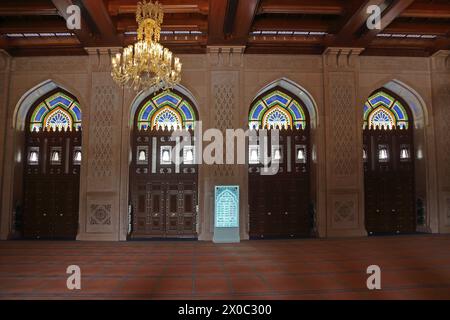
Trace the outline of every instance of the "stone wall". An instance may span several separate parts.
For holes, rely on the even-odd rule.
[[[420,102],[414,108],[422,109],[423,119],[419,119],[414,142],[423,148],[424,157],[418,160],[418,187],[426,199],[428,232],[450,232],[450,138],[448,134],[450,119],[450,79],[449,52],[444,51],[431,58],[395,58],[360,56],[361,49],[329,48],[323,56],[285,55],[243,55],[243,47],[210,47],[206,55],[180,55],[183,65],[183,85],[195,98],[204,129],[215,128],[222,130],[241,128],[246,129],[247,117],[251,103],[264,87],[281,80],[296,85],[299,95],[306,94],[311,97],[312,107],[310,114],[313,120],[311,133],[313,158],[311,187],[316,210],[318,236],[325,237],[365,235],[364,218],[363,168],[361,159],[362,141],[362,105],[370,93],[379,88],[390,84],[408,92]],[[87,56],[12,58],[0,52],[0,131],[1,213],[0,238],[7,239],[11,234],[11,219],[15,201],[21,197],[17,177],[20,173],[23,133],[19,123],[21,102],[33,89],[38,90],[43,83],[51,82],[66,89],[79,99],[83,112],[83,145],[85,151],[81,171],[79,240],[126,240],[128,225],[128,167],[130,159],[130,122],[133,116],[131,109],[137,93],[119,88],[110,77],[109,54],[117,49],[90,48]],[[241,188],[241,238],[248,239],[248,168],[244,165],[201,165],[199,173],[199,206],[198,231],[200,240],[211,240],[213,228],[213,187],[217,184],[238,184]]]

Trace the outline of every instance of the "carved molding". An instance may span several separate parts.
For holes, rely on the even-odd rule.
[[[209,64],[213,67],[225,67],[223,68],[232,67],[242,67],[244,60],[244,54],[245,46],[210,46],[207,48]]]
[[[443,71],[447,72],[450,71],[450,50],[441,50],[434,54],[432,58],[432,66],[433,70],[438,71]]]
[[[87,212],[86,231],[89,233],[109,233],[113,232],[113,222],[114,210],[113,199],[99,199],[93,198],[87,200]]]
[[[9,69],[11,57],[10,56],[5,50],[1,49],[0,50],[0,72],[5,71],[8,69]]]
[[[345,193],[346,194],[332,194],[332,205],[331,224],[334,229],[339,229],[356,228],[358,225],[358,198],[357,194],[353,193],[349,194]]]
[[[340,48],[330,47],[324,52],[326,65],[331,68],[346,69],[354,69],[357,65],[357,57],[361,54],[364,49],[362,48]]]
[[[89,61],[92,72],[111,72],[111,57],[117,53],[122,49],[118,47],[90,47],[85,49],[89,55]]]

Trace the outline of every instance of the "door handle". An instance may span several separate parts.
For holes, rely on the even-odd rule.
[[[270,216],[270,215],[273,213],[269,212],[266,214]]]
[[[380,213],[380,210],[378,209],[377,208],[376,213]]]
[[[392,214],[396,214],[396,210],[394,209],[391,210]]]
[[[64,216],[64,214],[60,214],[59,213],[60,217]]]
[[[48,215],[45,213],[43,213],[44,218],[46,216]]]
[[[286,212],[285,211],[285,215],[288,215],[290,213]]]

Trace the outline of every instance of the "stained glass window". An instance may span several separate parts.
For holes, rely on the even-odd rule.
[[[178,129],[182,128],[193,129],[196,118],[196,114],[190,102],[183,98],[174,91],[165,91],[155,96],[150,98],[144,103],[139,112],[137,121],[138,129]]]
[[[30,120],[30,131],[40,131],[44,129],[63,130],[81,129],[81,109],[77,101],[61,91],[59,91],[37,104],[37,106],[33,111]]]
[[[306,129],[306,118],[304,110],[300,103],[292,96],[284,92],[275,89],[261,99],[256,101],[251,109],[249,117],[249,125],[251,129],[257,129],[262,128],[266,129],[275,128],[286,128]]]
[[[364,129],[392,129],[396,128],[405,129],[409,128],[409,122],[408,115],[405,108],[401,102],[391,96],[391,95],[384,91],[380,90],[368,99],[364,106]]]

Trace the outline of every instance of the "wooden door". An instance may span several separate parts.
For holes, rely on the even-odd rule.
[[[75,239],[78,229],[79,183],[81,162],[76,157],[76,153],[81,151],[81,131],[68,132],[60,131],[42,131],[28,133],[26,139],[26,159],[24,176],[23,215],[23,237],[33,239]]]
[[[414,175],[414,153],[412,133],[412,129],[395,129],[391,130],[364,130],[364,158],[365,204],[366,230],[371,234],[384,233],[413,233],[416,229],[416,219]]]
[[[262,165],[249,161],[249,199],[250,221],[250,238],[283,238],[306,237],[310,236],[312,218],[309,212],[310,199],[309,178],[309,163],[310,159],[308,130],[282,130],[280,134],[280,142],[278,146],[272,146],[268,143],[268,155],[274,157],[276,148],[280,150],[279,169],[278,173],[274,175],[262,175]],[[249,158],[253,148],[258,145],[250,143],[249,150]],[[269,137],[267,141],[271,141],[270,135],[272,131],[268,131]],[[302,156],[298,155],[300,151]]]
[[[173,152],[176,142],[168,132],[144,130],[133,132],[133,159],[130,168],[130,195],[132,211],[132,223],[131,238],[193,238],[197,236],[196,228],[198,176],[198,168],[194,161],[187,160],[186,149],[194,152],[193,143],[180,151],[179,164],[169,163],[164,158],[164,151]]]

